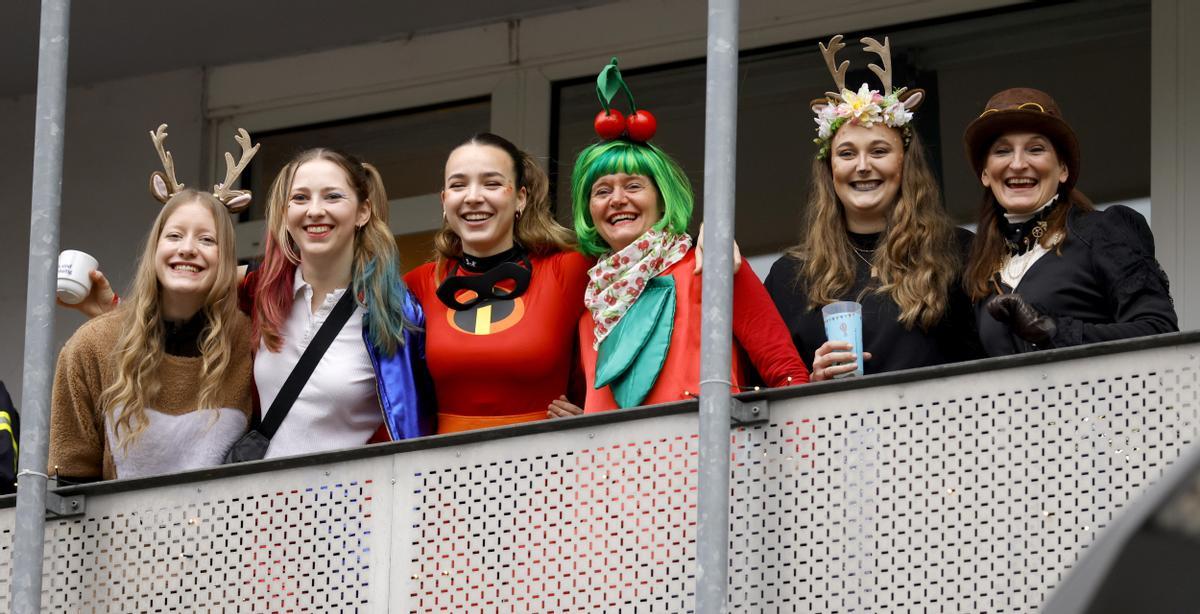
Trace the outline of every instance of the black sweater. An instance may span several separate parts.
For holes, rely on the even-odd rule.
[[[982,356],[970,302],[962,289],[960,281],[956,278],[949,290],[947,310],[941,321],[926,332],[919,325],[907,330],[899,321],[900,309],[889,295],[864,290],[873,282],[868,265],[859,260],[853,287],[840,298],[844,300],[856,300],[863,305],[863,349],[874,356],[863,363],[865,375],[974,359]],[[793,340],[803,359],[810,365],[817,348],[826,341],[822,316],[819,308],[809,310],[807,292],[798,276],[802,263],[791,256],[785,256],[774,264],[764,283],[790,330]],[[851,242],[861,249],[874,249],[880,235],[861,235],[850,233]],[[964,260],[972,235],[969,231],[958,229],[956,235],[960,258]]]

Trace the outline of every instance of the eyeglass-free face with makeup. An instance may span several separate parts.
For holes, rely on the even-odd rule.
[[[981,177],[982,184],[991,190],[996,199],[1009,214],[1025,214],[1032,213],[1045,204],[1058,192],[1060,186],[1068,177],[1067,165],[1062,162],[1049,138],[1038,133],[1016,132],[1001,135],[989,147]]]
[[[848,227],[852,232],[869,233],[882,231],[889,215],[899,196],[903,166],[904,150],[900,134],[896,129],[877,124],[870,128],[853,124],[848,124],[841,127],[831,142],[830,162],[835,192],[843,207]]]

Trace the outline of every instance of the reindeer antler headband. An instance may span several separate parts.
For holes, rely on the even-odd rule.
[[[813,100],[810,105],[816,116],[818,137],[813,141],[820,146],[817,157],[823,160],[827,157],[832,136],[847,122],[864,126],[869,128],[878,123],[902,130],[906,147],[911,136],[909,124],[913,117],[913,113],[923,100],[925,92],[920,89],[892,88],[892,73],[890,45],[886,36],[882,44],[870,37],[860,39],[866,50],[879,56],[883,65],[869,64],[868,68],[880,78],[883,87],[882,91],[870,89],[865,82],[857,92],[845,88],[845,75],[850,62],[843,60],[839,66],[835,61],[836,53],[845,47],[842,34],[830,38],[828,46],[818,43],[821,53],[839,91],[826,91],[826,97]]]
[[[230,213],[237,213],[249,206],[252,196],[250,191],[230,189],[259,149],[260,144],[251,145],[251,139],[246,130],[239,128],[235,137],[242,150],[241,159],[235,163],[232,153],[225,152],[227,170],[224,181],[214,186],[213,195],[225,205]],[[167,136],[167,124],[162,124],[154,131],[150,132],[151,138],[163,164],[164,171],[155,171],[151,174],[149,188],[152,195],[163,204],[185,187],[176,180],[173,158],[170,152],[163,147]]]

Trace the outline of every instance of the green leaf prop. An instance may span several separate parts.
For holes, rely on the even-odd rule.
[[[596,90],[598,98],[605,111],[611,110],[613,100],[621,90],[624,90],[631,106],[631,111],[637,110],[632,94],[622,76],[618,67],[618,58],[614,56],[608,65],[598,74],[596,82]]]

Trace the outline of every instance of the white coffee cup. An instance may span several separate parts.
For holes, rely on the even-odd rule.
[[[90,272],[98,269],[98,261],[90,255],[84,252],[76,250],[65,250],[60,253],[57,277],[57,295],[59,299],[68,304],[77,304],[83,301],[90,293],[92,284],[90,277]]]

